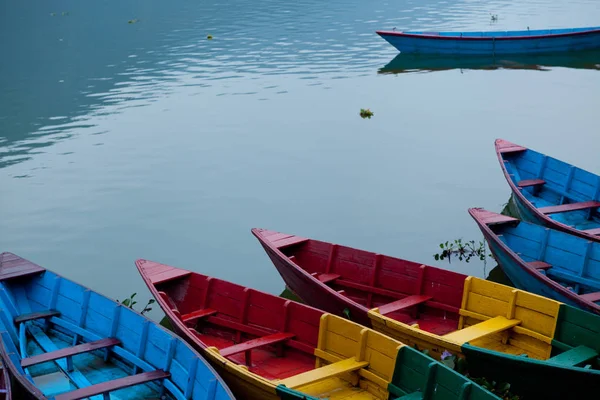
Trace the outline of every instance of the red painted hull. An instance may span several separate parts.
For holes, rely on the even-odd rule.
[[[323,311],[289,300],[208,276],[146,260],[137,260],[136,266],[154,297],[172,324],[175,331],[205,355],[239,398],[263,399],[275,397],[275,384],[269,383],[279,379],[283,379],[313,369],[315,363],[314,350],[317,346],[320,320]],[[252,348],[251,352],[241,351],[236,346],[257,340],[267,344]],[[231,366],[245,365],[251,373],[258,375],[260,380]],[[209,347],[216,347],[220,353],[217,357]]]
[[[377,307],[390,312],[387,316],[408,324],[418,323],[421,329],[437,334],[444,334],[457,329],[458,312],[461,304],[465,275],[460,274],[408,261],[318,241],[261,229],[253,229],[252,232],[257,238],[289,288],[305,302],[310,305],[340,316],[347,316],[345,310],[350,312],[350,319],[367,326],[371,325],[367,310]],[[417,304],[407,309],[394,307],[405,299],[405,304],[412,304],[411,299],[417,299]]]

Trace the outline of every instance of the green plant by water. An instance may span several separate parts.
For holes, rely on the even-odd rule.
[[[438,245],[443,252],[434,254],[434,257],[436,261],[447,259],[450,264],[453,257],[458,257],[459,261],[469,262],[474,257],[482,261],[486,260],[485,242],[481,241],[477,243],[473,240],[469,241],[464,241],[461,239],[456,239],[453,241],[447,241]],[[489,256],[492,257],[491,253]]]
[[[134,299],[137,294],[138,293],[134,293],[122,301],[116,300],[118,304],[119,303],[131,309],[135,309],[134,305],[138,303]],[[152,309],[151,305],[155,303],[155,299],[149,299],[147,303],[144,307],[140,312],[141,316],[148,312],[152,310]]]

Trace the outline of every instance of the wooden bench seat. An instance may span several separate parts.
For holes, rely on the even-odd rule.
[[[277,333],[270,335],[261,337],[220,349],[219,352],[223,357],[228,357],[245,351],[245,359],[246,365],[251,366],[251,350],[273,344],[281,343],[294,337],[295,333]]]
[[[205,309],[194,311],[190,313],[182,315],[181,318],[184,323],[193,323],[200,319],[216,314],[217,312],[216,310],[207,308],[208,309]]]
[[[587,233],[589,234],[592,235],[600,235],[600,228],[594,228],[592,229],[586,229],[581,231]]]
[[[542,261],[534,261],[526,263],[527,265],[536,269],[537,270],[546,270],[552,268],[552,265]]]
[[[424,303],[432,298],[432,296],[420,295],[412,295],[404,298],[400,300],[395,301],[391,303],[385,304],[379,307],[379,313],[383,315],[408,308]]]
[[[25,358],[21,360],[21,366],[24,368],[34,365],[67,357],[113,346],[118,345],[122,342],[115,338],[107,338],[99,340],[57,350]],[[66,363],[70,364],[69,358]]]
[[[291,389],[294,389],[309,384],[317,382],[349,372],[356,371],[369,365],[369,361],[356,361],[354,357],[330,364],[329,365],[311,370],[279,381],[278,383],[282,384]]]
[[[600,202],[594,201],[584,201],[586,202],[581,202],[551,206],[544,207],[538,208],[538,212],[539,211],[546,215],[550,214],[566,212],[581,210],[583,210],[600,207]]]
[[[468,342],[515,327],[521,323],[521,320],[512,319],[510,320],[502,316],[497,316],[487,320],[460,330],[441,336],[445,339],[452,341],[461,345]]]
[[[325,274],[321,274],[317,275],[317,279],[321,282],[325,284],[332,282],[340,278],[342,276],[338,274],[334,274],[324,273]]]
[[[56,310],[46,310],[44,311],[34,312],[20,315],[14,318],[14,323],[18,325],[18,324],[33,320],[40,319],[45,319],[50,318],[56,316],[60,316],[60,312]]]
[[[533,186],[543,185],[547,182],[541,179],[531,179],[529,180],[522,180],[517,183],[517,186],[520,188],[530,187]]]
[[[582,345],[564,352],[556,356],[552,357],[547,360],[549,363],[558,364],[565,366],[577,366],[598,356],[599,354],[594,350],[588,347]]]
[[[600,292],[594,292],[590,293],[587,293],[579,296],[582,298],[588,301],[595,302],[600,301]]]
[[[93,396],[108,393],[112,391],[150,382],[156,380],[166,379],[170,377],[170,373],[160,370],[156,370],[154,371],[146,372],[97,384],[60,394],[54,397],[55,400],[78,400],[87,398]]]

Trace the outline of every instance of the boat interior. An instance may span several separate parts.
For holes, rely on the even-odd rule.
[[[600,216],[598,212],[600,205],[600,177],[591,173],[559,160],[514,144],[513,146],[500,149],[505,168],[510,178],[527,200],[543,214],[556,221],[594,235],[600,235]]]
[[[189,380],[187,369],[189,363],[198,363],[198,359],[189,347],[140,315],[96,293],[30,263],[30,268],[20,268],[16,276],[9,266],[12,260],[5,257],[2,273],[11,273],[11,279],[0,282],[0,290],[2,337],[7,355],[19,375],[32,384],[46,396],[59,400],[71,400],[103,396],[113,399],[142,398],[153,399],[181,399],[202,387],[208,387],[208,380],[200,386],[196,376]],[[217,388],[217,380],[211,382],[213,396]],[[16,259],[21,264],[26,260]]]
[[[533,36],[559,35],[564,34],[575,33],[600,30],[600,27],[586,27],[584,28],[549,29],[539,30],[504,31],[492,31],[470,32],[438,32],[416,31],[405,31],[402,33],[420,35],[429,35],[453,37],[479,37],[483,38],[492,37],[510,37]]]
[[[515,253],[529,266],[534,268],[542,274],[586,300],[600,304],[600,243],[593,242],[562,232],[525,222],[520,222],[516,224],[498,224],[489,226],[500,240]]]

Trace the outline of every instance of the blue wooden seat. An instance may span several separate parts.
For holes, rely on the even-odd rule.
[[[24,368],[34,365],[63,358],[67,358],[67,364],[71,364],[71,356],[105,348],[117,345],[121,343],[118,339],[112,338],[108,338],[61,349],[25,358],[21,360],[21,366]],[[67,370],[73,370],[72,365]]]

